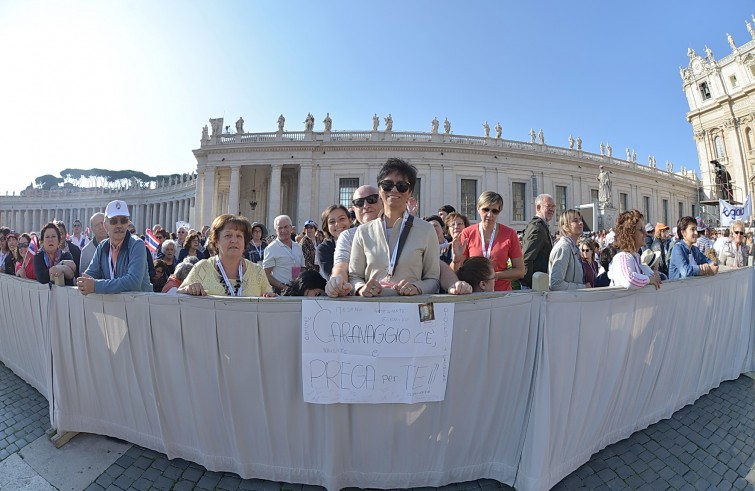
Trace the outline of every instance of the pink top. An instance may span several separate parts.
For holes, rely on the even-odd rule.
[[[648,275],[649,269],[643,270],[640,260],[639,254],[635,253],[621,252],[614,256],[610,264],[608,275],[611,280],[611,286],[616,286],[630,289],[635,288],[641,288],[649,284],[650,276]]]
[[[522,258],[523,254],[521,248],[516,232],[512,229],[500,223],[495,226],[497,226],[490,257],[496,272],[507,270],[509,259]],[[461,234],[461,242],[467,241],[467,247],[464,253],[469,257],[484,256],[482,240],[479,230],[479,226],[475,224],[464,229]],[[496,280],[495,285],[495,291],[507,291],[512,289],[510,280]]]

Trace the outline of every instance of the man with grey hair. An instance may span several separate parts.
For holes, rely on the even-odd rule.
[[[553,217],[556,207],[552,196],[545,194],[540,194],[535,201],[536,213],[525,229],[522,244],[523,257],[525,265],[525,275],[520,281],[525,288],[532,288],[532,277],[535,272],[541,272],[548,273],[548,267],[549,257],[553,244],[548,224]]]
[[[299,274],[305,263],[303,252],[300,245],[291,239],[292,221],[288,215],[279,215],[274,220],[274,228],[278,237],[266,247],[264,251],[263,267],[267,276],[268,281],[277,293],[281,293]]]
[[[100,243],[107,238],[107,231],[104,222],[105,218],[105,214],[101,212],[93,214],[90,220],[90,229],[93,233],[93,239],[85,245],[81,252],[79,271],[83,272],[87,270],[91,262],[97,248]]]

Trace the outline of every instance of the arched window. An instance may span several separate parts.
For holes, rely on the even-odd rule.
[[[716,153],[716,157],[720,158],[724,158],[725,156],[724,148],[722,139],[719,135],[714,138],[714,142]]]

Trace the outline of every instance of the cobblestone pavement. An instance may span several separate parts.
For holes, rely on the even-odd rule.
[[[593,455],[592,459],[554,487],[557,491],[598,489],[621,490],[755,490],[746,478],[753,480],[755,461],[755,381],[745,376],[734,381],[726,382],[691,406],[684,407],[669,419],[655,424]],[[90,485],[87,490],[254,490],[277,491],[293,490],[310,491],[324,489],[320,487],[241,478],[234,474],[208,471],[201,466],[181,459],[168,460],[165,455],[134,445]],[[49,425],[46,400],[0,363],[0,461],[43,434]],[[436,488],[444,491],[512,489],[495,481],[483,479]]]

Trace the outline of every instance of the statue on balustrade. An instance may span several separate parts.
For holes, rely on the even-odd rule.
[[[444,128],[445,134],[450,134],[451,130],[451,124],[448,119],[447,116],[444,121]]]
[[[324,125],[324,131],[326,132],[330,132],[332,127],[332,120],[329,115],[329,113],[326,113],[326,117],[323,121]]]
[[[486,121],[483,123],[484,135],[486,138],[489,137],[490,132],[490,128],[488,122]]]
[[[600,155],[603,156],[605,155],[605,147],[603,143],[601,141],[600,144]]]
[[[431,123],[431,133],[436,134],[438,133],[439,123],[439,122],[436,115]]]
[[[582,150],[582,140],[580,136],[578,136],[577,141],[577,150]]]
[[[500,123],[501,122],[498,122],[495,127],[496,133],[496,137],[497,139],[501,139],[502,135],[502,127]]]
[[[224,118],[210,118],[209,121],[211,126],[212,132],[212,136],[219,136],[222,132]]]
[[[574,149],[575,140],[574,140],[572,135],[570,133],[569,140],[569,149]]]
[[[389,115],[384,118],[385,122],[385,131],[387,132],[392,132],[393,122],[392,116],[389,112]]]
[[[612,157],[612,147],[609,142],[608,144],[607,142],[606,149],[607,155],[608,157]]]
[[[205,124],[202,130],[202,135],[201,140],[204,141],[209,141],[208,126],[206,125]]]
[[[541,128],[538,134],[538,136],[540,144],[544,145],[545,144],[544,133],[542,129],[543,128]]]
[[[746,25],[749,33],[750,33],[752,38],[755,39],[755,31],[753,28],[752,24],[748,21],[746,21]]]
[[[536,134],[533,128],[532,127],[529,133],[530,137],[530,143],[534,144],[536,140]]]
[[[237,134],[242,134],[244,133],[243,126],[244,122],[243,117],[241,117],[236,121],[235,125]]]
[[[733,51],[736,51],[737,49],[735,43],[731,34],[727,33],[727,40],[729,44]]]
[[[600,171],[597,178],[599,185],[599,203],[602,204],[611,203],[611,184],[610,171],[605,170],[604,165],[599,167]]]
[[[278,128],[278,132],[283,132],[284,128],[285,121],[285,117],[281,114],[278,119],[277,122]]]
[[[637,151],[633,150],[632,155],[632,160],[633,162],[637,162],[637,157],[636,152]]]
[[[373,120],[373,124],[372,131],[378,131],[379,123],[379,118],[377,114],[375,113],[372,119]]]
[[[307,117],[306,117],[304,122],[305,126],[305,131],[309,132],[313,131],[314,125],[314,116],[310,113],[308,113]]]
[[[668,161],[666,163],[666,170],[669,172],[673,172],[673,163]]]
[[[627,146],[626,151],[626,159],[627,161],[631,161],[631,151]]]
[[[711,49],[706,45],[705,47],[705,51],[709,62],[711,63],[715,62],[715,60]]]

